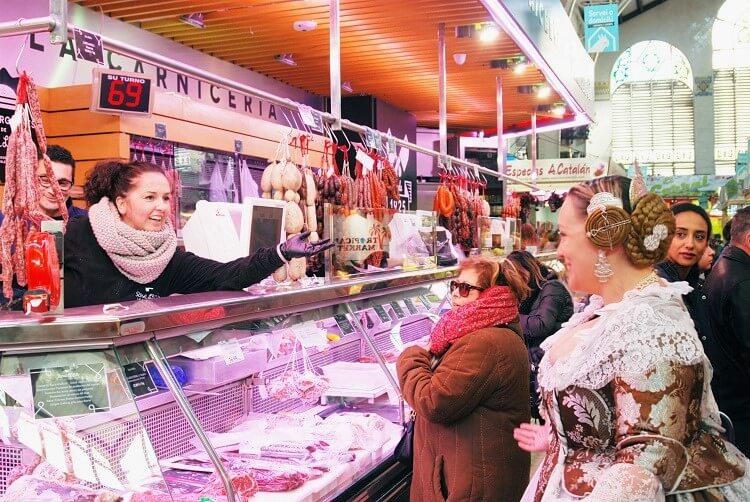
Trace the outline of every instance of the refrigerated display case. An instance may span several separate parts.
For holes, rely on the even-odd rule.
[[[74,308],[57,317],[7,315],[0,319],[0,492],[23,501],[54,492],[63,500],[76,500],[109,491],[115,494],[133,493],[132,500],[375,500],[404,500],[408,491],[409,469],[391,459],[407,413],[395,376],[394,360],[405,346],[426,342],[434,315],[444,308],[446,281],[455,275],[456,268],[442,268],[320,283],[306,287],[257,285],[248,292],[218,292],[141,301],[116,306]]]

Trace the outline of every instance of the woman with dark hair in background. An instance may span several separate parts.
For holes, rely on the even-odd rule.
[[[258,250],[254,255],[224,263],[202,258],[177,248],[177,238],[170,219],[172,187],[163,169],[150,163],[112,161],[98,164],[90,174],[84,187],[85,197],[90,207],[88,216],[69,222],[65,239],[65,305],[69,307],[111,303],[168,296],[177,293],[183,294],[219,290],[240,290],[262,280],[292,258],[311,256],[333,246],[328,240],[310,244],[305,233],[296,235],[275,248]]]
[[[568,321],[573,314],[573,303],[571,295],[563,284],[556,280],[548,280],[542,271],[540,262],[532,255],[525,251],[514,251],[508,257],[518,268],[530,288],[530,294],[520,305],[520,323],[529,354],[531,377],[531,415],[539,420],[537,378],[537,369],[544,353],[540,346],[545,339],[559,330],[564,322]]]

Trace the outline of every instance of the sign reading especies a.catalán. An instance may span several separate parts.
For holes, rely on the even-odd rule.
[[[605,175],[607,170],[606,163],[595,157],[589,158],[557,159],[539,159],[536,164],[537,176],[537,182],[542,183],[569,182],[579,182]],[[507,163],[507,175],[527,181],[531,181],[532,167],[530,160],[514,161]]]

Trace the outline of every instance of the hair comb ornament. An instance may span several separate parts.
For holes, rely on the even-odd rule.
[[[603,248],[612,248],[624,242],[631,228],[631,221],[629,215],[623,208],[622,200],[607,192],[599,192],[593,196],[587,208],[586,235],[596,247]]]
[[[640,166],[636,159],[634,162],[634,175],[630,186],[629,195],[631,207],[635,207],[635,205],[639,199],[649,192],[642,174]]]
[[[645,249],[649,251],[655,251],[659,247],[661,242],[668,237],[669,232],[667,227],[663,224],[658,224],[654,226],[651,234],[644,237],[643,242]]]

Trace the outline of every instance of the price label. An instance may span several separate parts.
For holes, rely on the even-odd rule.
[[[77,59],[86,61],[103,66],[104,63],[102,38],[101,36],[75,27],[74,32],[75,46]]]
[[[228,366],[244,361],[245,357],[238,340],[228,340],[230,341],[220,342],[219,345],[222,357]]]
[[[440,297],[437,295],[433,293],[429,293],[431,294],[427,294],[426,297],[431,303],[439,303],[442,301]]]
[[[389,136],[387,141],[388,147],[388,155],[392,155],[396,154],[396,142],[394,137]]]
[[[431,307],[432,306],[429,300],[426,295],[421,295],[419,298],[420,302],[424,305],[425,308],[429,310]]]
[[[334,320],[340,329],[343,335],[346,335],[354,333],[354,329],[346,314],[339,314],[334,316]]]
[[[363,174],[366,174],[372,171],[374,166],[374,160],[365,152],[359,149],[356,154],[356,160],[362,164],[363,170]]]
[[[375,305],[374,310],[377,315],[381,321],[383,323],[387,323],[391,321],[390,317],[386,311],[383,305]]]
[[[146,367],[145,362],[137,362],[124,365],[123,370],[125,377],[134,396],[138,397],[155,393],[158,390],[151,377]]]
[[[399,303],[394,301],[395,302],[390,302],[390,305],[393,311],[397,317],[398,319],[402,319],[406,317],[406,315],[403,310]]]
[[[404,304],[405,304],[409,312],[413,315],[418,313],[418,309],[417,308],[414,304],[412,300],[413,299],[408,298],[404,300]]]
[[[310,127],[313,131],[321,133],[323,132],[323,124],[322,115],[317,111],[306,105],[299,105],[299,113],[302,120],[304,124]]]
[[[132,73],[96,68],[93,75],[92,110],[107,113],[124,113],[144,115],[150,115],[153,107],[154,86],[151,79],[138,73]]]
[[[325,347],[328,342],[326,335],[326,331],[318,327],[314,321],[299,324],[291,327],[291,330],[304,348],[309,348],[314,347],[318,348]]]

